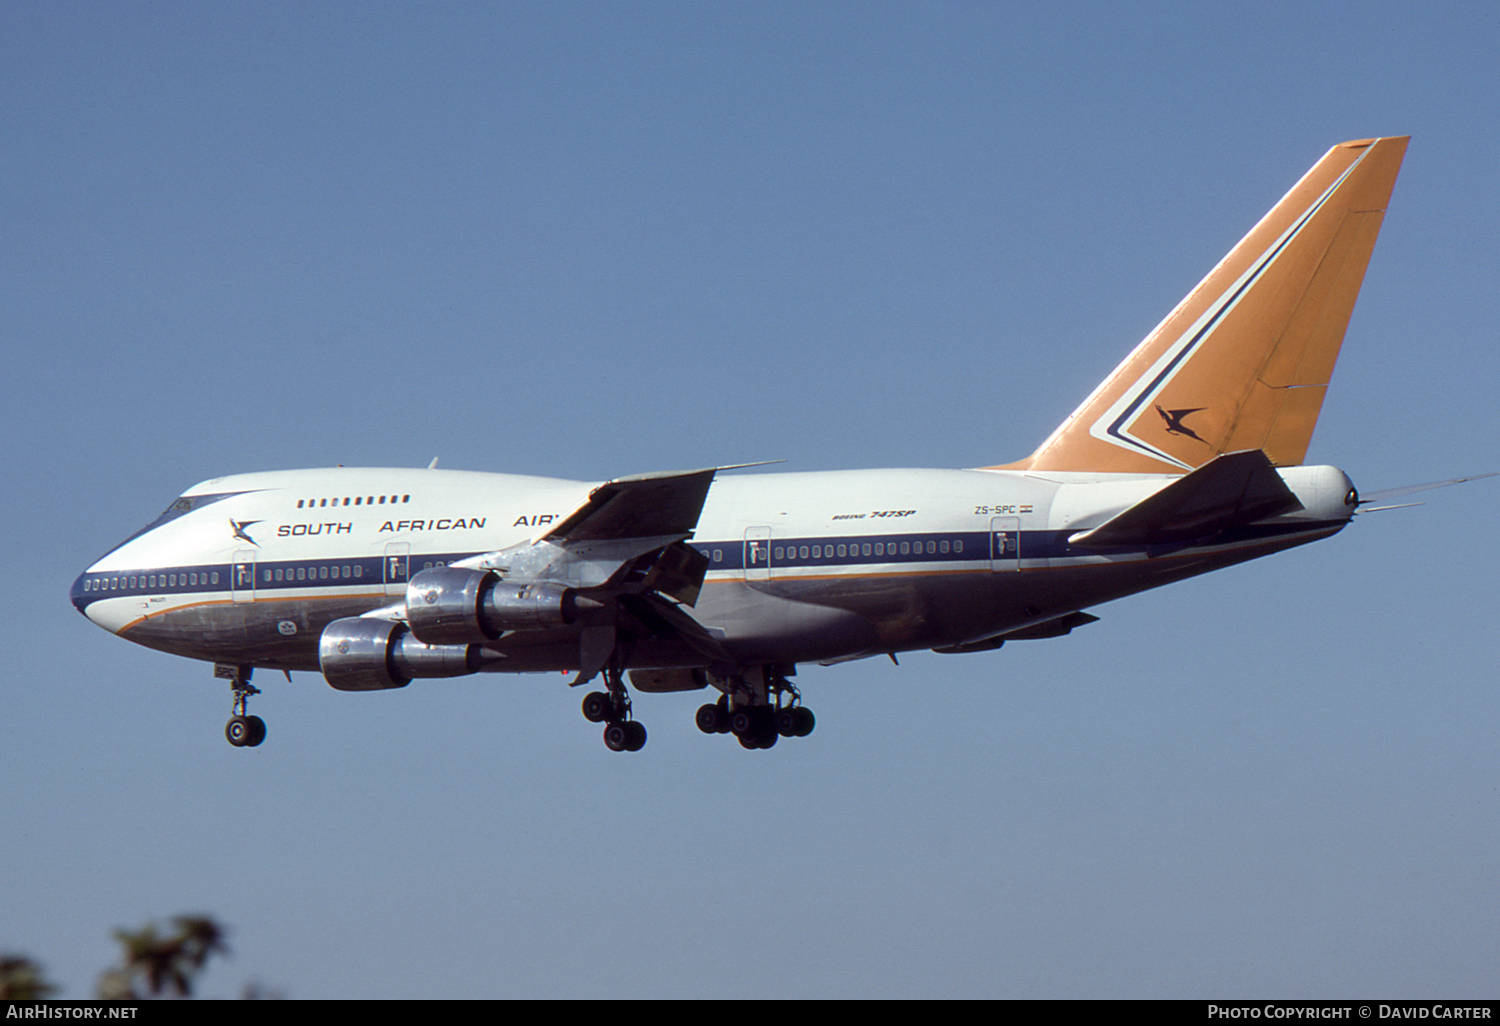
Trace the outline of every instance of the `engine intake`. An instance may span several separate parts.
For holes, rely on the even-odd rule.
[[[414,636],[403,623],[356,617],[334,621],[325,628],[320,638],[320,664],[324,677],[333,688],[348,691],[368,691],[403,687],[413,679],[463,676],[479,671],[482,660],[478,645],[429,645]]]
[[[506,631],[562,626],[575,621],[581,609],[599,605],[594,600],[579,595],[572,589],[556,583],[501,578],[494,572],[450,567],[435,567],[414,575],[408,583],[406,598],[408,624],[416,638],[433,645],[475,644],[494,639]]]

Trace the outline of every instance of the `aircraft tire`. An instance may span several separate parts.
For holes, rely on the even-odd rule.
[[[225,731],[226,738],[231,745],[237,747],[242,747],[246,745],[250,734],[250,728],[246,717],[238,716],[232,716],[226,724]]]
[[[695,722],[699,730],[706,734],[722,733],[726,727],[725,718],[717,704],[710,703],[699,707],[695,717]]]
[[[812,711],[804,706],[799,706],[792,710],[795,724],[793,736],[800,737],[805,737],[811,734],[815,727],[816,720]]]
[[[628,750],[628,732],[624,723],[610,723],[605,728],[603,734],[604,744],[612,751],[619,752]]]
[[[748,750],[767,749],[774,747],[779,737],[774,730],[758,730],[739,736],[740,745]]]
[[[622,725],[626,733],[625,750],[633,752],[643,748],[647,739],[647,733],[644,725],[637,721],[630,721]]]
[[[586,694],[582,703],[582,712],[586,720],[593,723],[601,723],[609,720],[613,711],[613,701],[607,693],[597,691]]]
[[[244,746],[251,747],[259,746],[265,740],[267,729],[263,719],[257,716],[251,715],[244,717],[247,729],[246,737],[243,742]]]

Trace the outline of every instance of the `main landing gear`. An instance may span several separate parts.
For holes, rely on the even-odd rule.
[[[695,719],[697,726],[705,733],[733,733],[745,749],[773,748],[779,737],[805,737],[813,731],[816,720],[811,710],[800,704],[800,694],[784,675],[763,671],[751,673],[735,681],[733,686],[714,703],[705,704],[698,709]]]
[[[266,737],[266,725],[260,717],[247,714],[247,704],[249,696],[262,693],[250,683],[253,667],[221,664],[215,664],[215,676],[229,679],[234,696],[232,715],[225,727],[225,735],[230,744],[236,747],[254,747],[260,745]]]
[[[647,741],[647,731],[641,722],[631,719],[631,700],[618,670],[610,669],[604,675],[609,692],[590,692],[583,698],[582,709],[584,717],[591,723],[604,723],[603,741],[611,751],[639,751]]]

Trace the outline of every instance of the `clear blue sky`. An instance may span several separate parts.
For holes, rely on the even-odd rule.
[[[1497,693],[1495,481],[1433,494],[1425,507],[1362,517],[1337,539],[1095,610],[1103,619],[1070,637],[961,658],[930,654],[804,670],[797,680],[820,721],[812,738],[753,753],[692,726],[699,695],[642,697],[651,743],[633,758],[607,752],[559,676],[431,681],[386,694],[337,694],[312,673],[258,681],[269,740],[248,752],[223,742],[231,696],[206,667],[112,639],[77,615],[65,598],[75,574],[196,482],[222,473],[331,464],[459,467],[583,478],[780,457],[790,469],[979,465],[1023,457],[1331,144],[1376,134],[1414,137],[1311,451],[1368,490],[1496,469],[1500,12],[1492,2],[1177,4],[820,3],[133,4],[11,1],[0,7],[0,381],[10,602],[0,700],[0,948],[27,951],[74,997],[91,994],[117,928],[202,910],[230,925],[233,956],[208,975],[206,993],[233,996],[251,978],[293,996],[1496,996],[1500,932],[1500,697]]]

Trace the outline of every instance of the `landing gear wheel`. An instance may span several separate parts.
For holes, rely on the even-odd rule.
[[[794,726],[793,733],[787,736],[805,737],[813,732],[816,720],[811,710],[804,706],[799,706],[791,710]]]
[[[236,747],[254,747],[262,743],[266,736],[266,725],[262,719],[248,714],[247,706],[249,697],[261,693],[250,682],[254,667],[235,664],[215,664],[214,672],[216,677],[229,680],[233,696],[232,714],[225,728],[225,735],[230,744]]]
[[[645,745],[647,738],[647,733],[644,725],[637,721],[630,721],[623,725],[626,731],[626,751],[639,751]]]
[[[586,720],[595,723],[601,723],[612,719],[615,712],[615,701],[607,692],[589,692],[584,698],[582,704],[582,712]]]
[[[647,741],[646,730],[642,724],[636,721],[610,723],[606,726],[603,733],[604,744],[612,751],[639,751]]]
[[[773,730],[762,730],[738,736],[741,746],[749,750],[762,749],[768,749],[774,746],[778,740],[778,734]]]
[[[707,734],[724,733],[730,729],[728,719],[719,705],[711,703],[701,706],[698,710],[695,717],[696,724],[701,731]]]
[[[260,717],[252,715],[248,716],[235,715],[227,722],[225,730],[226,737],[230,744],[237,747],[254,747],[260,745],[266,737],[266,725]]]
[[[746,737],[751,736],[755,733],[756,719],[749,709],[739,709],[732,713],[729,719],[730,731],[743,740]]]
[[[611,723],[606,726],[603,732],[603,739],[606,746],[612,751],[618,752],[625,751],[627,738],[624,724],[618,723]]]

